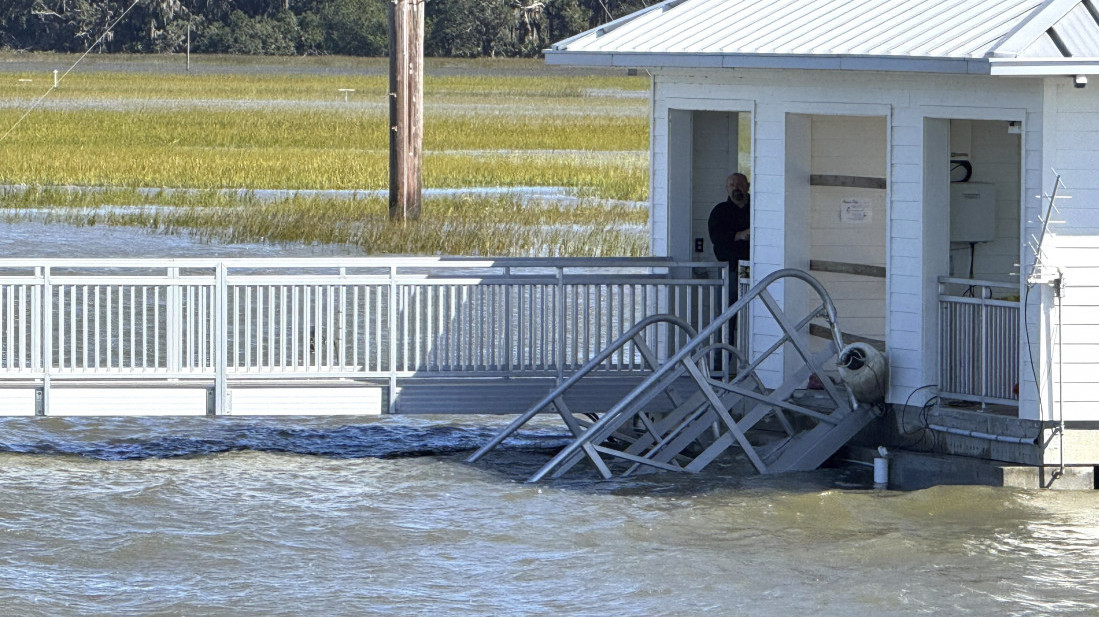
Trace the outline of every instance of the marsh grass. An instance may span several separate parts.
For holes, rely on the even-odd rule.
[[[106,111],[90,109],[46,110],[39,111],[34,119],[8,138],[23,149],[40,149],[82,147],[102,150],[135,147],[228,147],[240,149],[274,147],[359,150],[388,149],[388,119],[384,111],[290,109],[267,113],[254,110],[172,110]],[[544,113],[515,116],[496,113],[460,114],[439,113],[425,118],[424,148],[429,151],[458,150],[548,150],[643,151],[647,149],[647,119],[632,117],[595,117]],[[1,110],[0,126],[11,126],[22,113],[16,110]]]
[[[109,55],[100,57],[91,56],[65,77],[57,94],[72,99],[287,100],[343,100],[338,88],[355,88],[354,99],[375,98],[384,104],[388,83],[388,61],[383,58],[347,58],[333,57],[273,58],[230,56],[195,56],[195,72],[185,73],[183,56],[148,56]],[[646,78],[625,76],[622,71],[584,71],[546,66],[543,61],[534,59],[451,59],[427,58],[424,83],[425,101],[463,94],[484,97],[508,96],[562,99],[586,97],[591,90],[644,91],[651,86]],[[0,78],[0,98],[39,96],[52,84],[52,70],[66,71],[78,56],[59,54],[22,54],[0,53],[0,72],[6,63],[13,67]]]
[[[516,255],[638,255],[645,251],[644,209],[596,203],[605,200],[644,201],[648,190],[648,125],[647,79],[607,73],[590,75],[546,68],[537,61],[430,61],[425,84],[424,185],[429,188],[561,186],[586,199],[577,207],[530,202],[515,196],[426,199],[421,221],[400,225],[389,223],[384,199],[292,198],[266,201],[217,193],[212,189],[386,189],[388,181],[388,130],[385,60],[286,61],[285,66],[268,59],[208,59],[210,71],[187,75],[154,62],[120,58],[94,62],[89,69],[75,72],[0,145],[0,185],[100,187],[108,191],[79,192],[36,189],[3,195],[4,204],[16,208],[56,206],[52,219],[72,223],[137,225],[170,232],[186,229],[210,239],[349,243],[377,253]],[[48,84],[34,60],[9,73],[0,65],[0,134],[7,130]],[[199,191],[148,196],[137,187],[173,187]],[[344,103],[337,88],[356,88],[353,100]]]
[[[110,92],[115,101],[132,102],[131,80],[151,92],[166,92],[167,97],[188,95],[191,102],[205,101],[229,80],[221,76],[182,90],[191,80],[175,75],[96,73],[73,77],[100,84],[99,90],[67,83],[49,108],[38,110],[0,145],[0,183],[41,185],[158,186],[198,188],[383,189],[388,183],[388,118],[382,106],[273,107],[268,109],[125,107],[110,109],[84,105],[80,96]],[[586,114],[583,106],[565,109],[560,103],[593,85],[606,85],[607,78],[553,78],[471,76],[439,78],[460,94],[457,101],[437,94],[433,111],[430,97],[425,122],[425,183],[427,187],[454,188],[477,186],[566,186],[585,194],[614,199],[644,200],[647,192],[647,117],[637,114],[644,101],[611,97],[579,97],[584,102],[599,101],[601,112]],[[301,101],[310,88],[297,83],[310,78],[261,75],[243,79],[255,87],[239,87],[237,97],[281,95],[281,101]],[[0,109],[0,127],[13,125],[22,113],[22,108]],[[546,91],[565,93],[548,99]]]
[[[583,201],[573,205],[525,199],[517,195],[478,197],[460,195],[425,199],[421,220],[403,223],[389,221],[387,199],[376,197],[348,199],[296,196],[267,201],[249,194],[233,195],[217,191],[163,191],[152,193],[130,189],[113,189],[97,191],[31,187],[2,194],[5,221],[34,220],[81,225],[117,225],[141,227],[164,233],[189,233],[207,240],[223,242],[292,242],[353,245],[370,254],[422,254],[528,256],[641,256],[648,250],[647,211],[632,204]]]
[[[130,187],[141,186],[195,188],[294,189],[384,189],[388,181],[388,153],[375,151],[357,152],[292,148],[256,148],[245,152],[232,148],[175,148],[169,154],[154,148],[130,148],[125,156],[89,149],[74,148],[62,159],[37,151],[0,153],[2,184],[81,185],[100,187]],[[502,153],[472,154],[443,152],[425,155],[424,184],[429,187],[508,187],[557,186],[571,188],[579,195],[608,199],[641,201],[647,193],[647,157],[636,153],[624,153],[606,157],[592,157],[581,154]]]

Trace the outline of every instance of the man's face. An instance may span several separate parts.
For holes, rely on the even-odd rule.
[[[749,184],[746,177],[741,174],[732,174],[727,179],[727,193],[730,199],[739,205],[745,204],[747,200],[749,188]]]

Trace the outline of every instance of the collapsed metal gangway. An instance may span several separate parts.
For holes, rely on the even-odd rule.
[[[587,458],[604,478],[629,475],[644,470],[699,472],[729,448],[740,448],[758,471],[765,474],[816,469],[873,418],[872,406],[858,403],[845,383],[834,383],[825,369],[834,364],[844,347],[833,303],[823,286],[805,271],[784,268],[767,276],[697,334],[685,321],[673,315],[654,315],[637,323],[468,458],[471,463],[479,460],[538,415],[551,409],[557,413],[573,435],[573,439],[528,480],[532,482],[559,477]],[[572,409],[567,399],[570,389],[590,375],[606,359],[631,344],[642,353],[649,373],[619,402],[605,412]],[[766,350],[750,359],[730,344],[713,342],[730,329],[735,317],[754,303],[762,303],[782,333]],[[777,284],[787,285],[799,281],[808,285],[820,301],[800,317],[791,317],[779,304],[770,290]],[[661,354],[645,342],[644,334],[653,323],[666,323],[685,330],[691,338],[680,348]],[[785,347],[803,362],[775,388],[766,388],[758,370]],[[808,336],[809,324],[822,319],[831,333],[820,350],[812,351]],[[821,391],[811,404],[792,399],[794,392],[803,388],[812,374]],[[787,287],[784,297],[792,297]]]

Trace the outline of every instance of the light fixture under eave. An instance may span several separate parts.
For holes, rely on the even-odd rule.
[[[1074,87],[1079,89],[1086,88],[1088,81],[1086,75],[1075,75],[1074,80]]]

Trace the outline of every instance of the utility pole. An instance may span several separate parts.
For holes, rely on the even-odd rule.
[[[389,26],[390,89],[389,94],[390,116],[390,158],[389,211],[391,220],[414,220],[419,218],[421,209],[422,164],[423,74],[424,0],[390,0]]]

